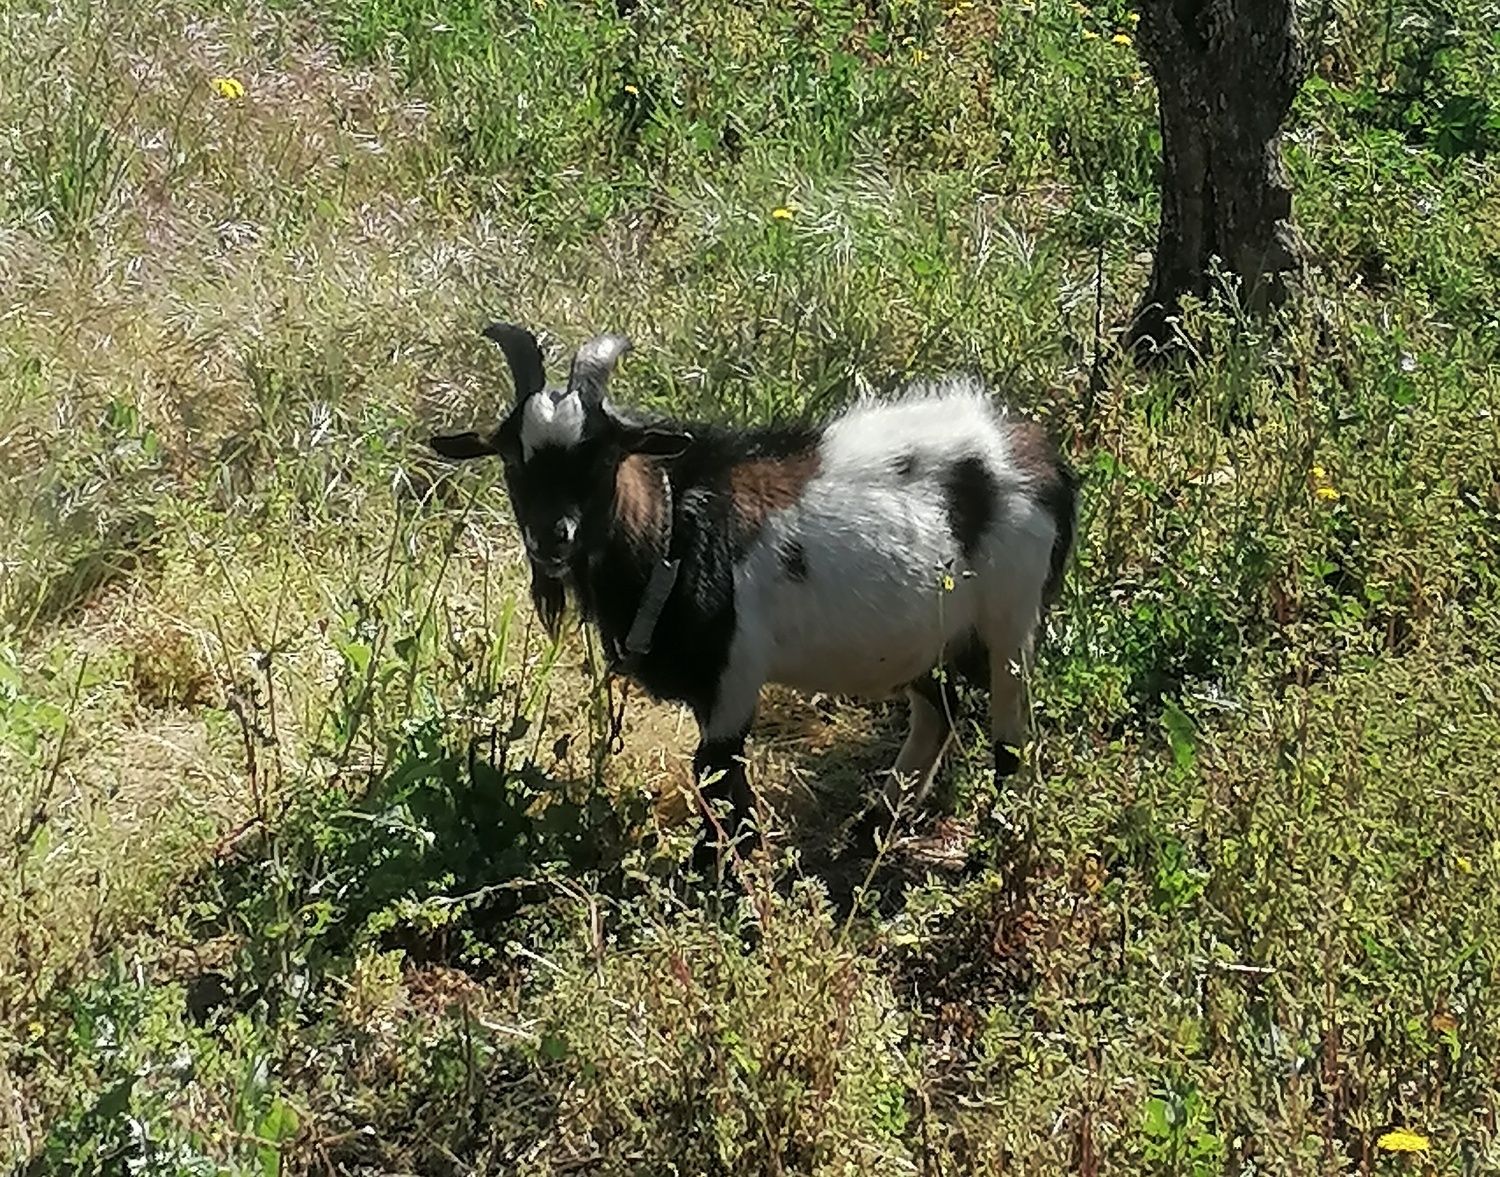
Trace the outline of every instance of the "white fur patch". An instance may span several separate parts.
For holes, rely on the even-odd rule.
[[[768,518],[761,535],[735,568],[736,631],[709,736],[743,730],[762,682],[772,681],[807,690],[864,696],[890,694],[929,669],[955,644],[974,634],[988,647],[992,660],[1016,660],[1037,619],[1056,525],[1026,494],[1027,475],[1012,458],[1002,410],[977,383],[959,379],[914,389],[898,400],[860,403],[828,426],[820,445],[820,468],[796,503]],[[952,532],[946,483],[956,461],[979,459],[993,481],[998,498],[992,520],[975,550],[966,555]],[[804,573],[788,577],[782,553],[795,547]]]
[[[963,377],[954,377],[944,381],[913,385],[897,398],[886,400],[865,399],[857,402],[827,426],[823,444],[824,470],[837,469],[839,479],[853,483],[871,480],[878,484],[889,483],[889,463],[901,455],[914,454],[926,468],[918,474],[929,474],[934,466],[964,455],[979,455],[1001,483],[1011,482],[1014,468],[1004,436],[998,425],[1004,414],[983,384]]]
[[[523,458],[528,459],[539,449],[549,445],[566,448],[576,446],[581,441],[585,415],[584,407],[578,393],[572,392],[554,399],[554,391],[545,390],[530,397],[524,409],[520,434]]]

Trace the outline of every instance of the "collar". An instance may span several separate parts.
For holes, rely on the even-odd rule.
[[[655,630],[666,602],[676,582],[680,566],[680,560],[669,559],[665,554],[652,570],[624,645],[626,667],[633,665],[650,650]],[[664,468],[659,468],[662,480],[665,508],[665,541],[663,548],[665,553],[670,554],[673,517],[673,502],[670,480]]]

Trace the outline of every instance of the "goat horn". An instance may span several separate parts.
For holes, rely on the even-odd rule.
[[[507,359],[514,380],[517,402],[522,401],[543,389],[545,381],[542,353],[536,337],[529,331],[515,324],[496,322],[484,327],[483,334],[499,346]]]
[[[618,361],[632,346],[628,338],[622,335],[604,334],[590,339],[579,348],[573,360],[568,382],[568,389],[579,393],[586,406],[597,407],[602,403],[605,387]]]

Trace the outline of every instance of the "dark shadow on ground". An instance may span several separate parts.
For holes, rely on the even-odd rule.
[[[276,827],[240,840],[229,854],[209,863],[184,889],[198,914],[190,929],[200,943],[227,938],[236,944],[233,962],[189,981],[188,1000],[200,1020],[222,1005],[240,1007],[270,999],[289,973],[317,975],[347,959],[358,941],[403,950],[412,964],[458,964],[475,972],[485,972],[485,946],[504,942],[499,928],[558,895],[544,880],[550,874],[586,879],[605,892],[624,892],[623,858],[644,827],[649,808],[646,797],[621,802],[587,780],[556,776],[538,766],[524,730],[513,730],[512,738],[453,745],[436,723],[415,731],[389,766],[352,797],[335,787],[312,790],[296,800]]]
[[[650,797],[614,795],[592,781],[556,775],[538,765],[536,742],[520,724],[506,736],[462,745],[437,721],[414,730],[386,768],[353,797],[334,786],[311,791],[296,800],[276,828],[241,840],[232,853],[210,864],[184,888],[199,913],[191,929],[198,942],[230,941],[234,957],[187,977],[189,1012],[201,1022],[220,1009],[279,1002],[288,976],[315,977],[342,968],[360,942],[401,949],[412,964],[455,965],[478,975],[499,964],[504,941],[526,937],[526,921],[560,896],[553,879],[576,880],[607,897],[624,898],[671,871],[671,863],[641,849],[651,836]],[[878,859],[856,833],[857,817],[878,794],[906,730],[905,702],[856,706],[790,697],[771,701],[756,742],[803,786],[775,799],[777,837],[797,848],[798,867],[776,880],[788,889],[798,875],[821,879],[841,920],[857,905],[889,914],[900,908],[910,887],[933,874],[953,878],[971,868],[973,822],[918,813],[904,816],[895,843]],[[704,880],[682,877],[678,892],[690,907],[710,900]],[[936,792],[957,773],[977,780],[951,751]]]
[[[776,799],[781,837],[797,850],[800,874],[822,880],[841,919],[855,903],[877,897],[876,909],[886,914],[899,909],[909,888],[932,875],[958,876],[973,868],[975,826],[958,789],[959,778],[973,779],[980,763],[988,764],[988,747],[969,747],[967,759],[955,741],[944,760],[926,806],[901,813],[893,828],[880,796],[907,729],[907,708],[903,699],[866,705],[786,697],[770,700],[759,740],[773,753],[791,760],[791,774],[803,787]],[[866,813],[880,815],[890,846],[879,856],[859,827]],[[958,720],[966,742],[975,738],[971,717],[983,711],[983,698],[965,691]]]

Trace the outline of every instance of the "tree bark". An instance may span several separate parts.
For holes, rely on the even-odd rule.
[[[1207,296],[1218,272],[1237,280],[1239,304],[1256,313],[1285,300],[1287,273],[1300,267],[1304,247],[1291,221],[1291,181],[1281,156],[1280,128],[1302,81],[1305,61],[1292,0],[1142,0],[1138,47],[1158,87],[1162,149],[1161,212],[1153,272],[1127,334],[1127,345],[1137,350],[1170,345],[1173,318],[1179,313],[1184,295]]]

